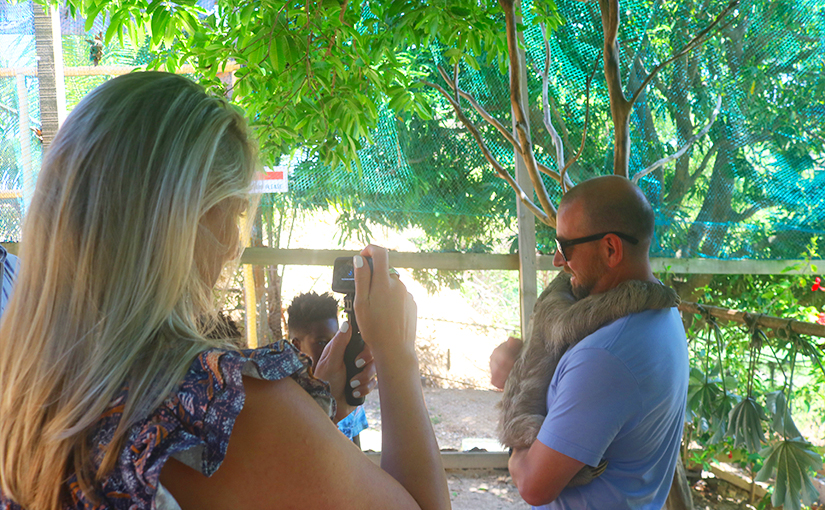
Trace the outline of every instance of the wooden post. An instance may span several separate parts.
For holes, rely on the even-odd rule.
[[[30,124],[28,102],[28,92],[25,81],[25,74],[16,75],[18,99],[19,139],[21,151],[21,186],[23,202],[23,211],[26,211],[34,191],[34,178],[32,168],[31,141]]]
[[[245,302],[245,321],[247,341],[249,348],[256,348],[259,346],[257,330],[257,303],[254,278],[253,265],[244,265],[243,267]]]
[[[537,297],[537,262],[536,239],[535,216],[517,199],[518,242],[519,260],[519,284],[521,336],[526,335],[527,328]],[[529,137],[529,109],[527,89],[527,80],[523,39],[523,33],[519,32],[518,36],[522,43],[518,49],[518,55],[519,65],[517,69],[510,68],[510,73],[521,73],[519,97],[527,122],[527,128]],[[518,152],[514,151],[515,158],[516,180],[526,194],[532,198],[534,188],[522,157]],[[515,115],[512,115],[514,136],[517,136],[515,125]],[[522,18],[516,18],[520,24]]]
[[[245,323],[247,343],[249,348],[256,348],[259,346],[258,333],[257,299],[253,265],[247,264],[243,265],[245,316]],[[244,244],[247,248],[250,242],[249,233],[253,226],[247,223],[255,220],[254,219],[243,216],[242,219],[243,224],[241,230],[244,240]]]

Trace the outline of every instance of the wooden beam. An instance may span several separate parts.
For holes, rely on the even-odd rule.
[[[693,313],[702,315],[704,311],[715,318],[745,324],[751,320],[755,320],[758,325],[765,328],[776,329],[785,329],[790,327],[792,331],[798,334],[819,337],[825,337],[825,325],[805,322],[777,317],[756,314],[690,302],[682,302],[679,306],[680,310],[687,313]]]
[[[825,260],[762,260],[740,259],[724,260],[699,258],[693,259],[671,258],[651,258],[652,269],[656,272],[667,272],[680,274],[811,274],[810,265],[821,267],[825,268]],[[795,267],[795,269],[786,270],[790,267]]]
[[[117,76],[130,73],[136,70],[141,70],[142,66],[78,66],[62,68],[64,76]],[[25,68],[0,68],[0,77],[8,77],[18,75],[33,76],[37,76],[38,72],[36,67],[27,67]],[[196,74],[195,68],[190,65],[185,65],[174,71],[178,74]],[[233,72],[241,67],[237,64],[232,63],[225,66],[225,72]]]
[[[33,3],[34,30],[37,61],[37,71],[40,106],[41,135],[43,152],[46,152],[58,130],[58,98],[56,68],[54,59],[55,55],[53,27],[51,9],[48,5],[44,6],[38,3]],[[20,130],[28,127],[21,125]],[[28,128],[25,135],[29,135]]]
[[[441,453],[443,465],[445,470],[463,469],[507,469],[509,457],[508,452],[488,452],[484,451],[474,452],[465,452],[443,451]],[[377,465],[380,465],[381,452],[368,451],[364,453],[369,459]]]
[[[806,261],[798,260],[772,261],[755,261],[700,259],[651,259],[651,264],[655,272],[664,271],[666,267],[670,273],[686,273],[685,269],[690,269],[697,274],[810,274]],[[519,260],[517,254],[432,253],[397,252],[391,251],[390,262],[394,267],[417,269],[466,270],[519,270]],[[356,255],[356,250],[277,249],[256,247],[246,248],[241,259],[241,264],[264,265],[287,265],[332,266],[336,257]],[[552,263],[553,256],[540,254],[537,258],[537,269],[544,271],[559,271]],[[19,243],[1,243],[11,253],[17,253]],[[0,199],[19,197],[16,190],[4,191],[10,196],[0,195]],[[813,260],[808,263],[825,268],[825,260]],[[799,269],[784,271],[788,266],[800,265]]]
[[[510,255],[459,253],[419,253],[391,251],[389,255],[391,266],[401,268],[424,269],[431,268],[447,270],[518,270],[519,264],[518,256],[514,254]],[[245,250],[241,260],[241,264],[270,265],[309,265],[332,266],[336,257],[354,256],[358,252],[354,250],[326,250],[258,248],[252,247]]]
[[[667,271],[678,274],[810,274],[809,264],[825,268],[825,260],[813,260],[808,262],[800,260],[731,260],[655,258],[650,260],[654,271],[659,272]],[[391,261],[395,267],[416,268],[431,268],[447,270],[519,270],[518,254],[435,253],[390,252]],[[268,265],[284,264],[289,265],[318,265],[331,266],[335,257],[353,255],[356,251],[338,250],[281,249],[265,248],[247,248],[242,259],[242,263]],[[553,255],[537,255],[537,269],[544,271],[558,271],[553,265]],[[785,270],[795,265],[797,269]]]
[[[752,486],[752,481],[742,477],[740,474],[729,465],[724,463],[713,463],[711,466],[711,471],[715,477],[733,485],[738,488],[750,493]],[[767,494],[768,484],[760,482],[753,483],[754,495],[759,499],[764,498]]]

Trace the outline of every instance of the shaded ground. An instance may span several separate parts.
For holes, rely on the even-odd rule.
[[[528,510],[532,508],[521,499],[506,470],[493,470],[489,471],[475,470],[450,470],[447,475],[453,510]]]

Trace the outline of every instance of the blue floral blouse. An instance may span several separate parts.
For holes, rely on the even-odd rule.
[[[288,342],[280,341],[261,348],[238,351],[213,349],[201,353],[193,362],[181,385],[153,414],[132,427],[113,471],[104,482],[98,495],[102,503],[96,504],[81,490],[74,474],[66,481],[71,500],[65,509],[101,510],[105,509],[148,510],[157,508],[155,498],[159,488],[160,471],[170,456],[209,476],[217,470],[223,461],[235,421],[243,406],[245,397],[242,375],[268,380],[276,380],[291,376],[333,417],[336,406],[329,393],[327,384],[310,376],[308,358],[301,356]],[[95,466],[99,465],[121,417],[128,390],[124,388],[98,422],[92,441]],[[0,494],[0,510],[22,510],[23,509]]]

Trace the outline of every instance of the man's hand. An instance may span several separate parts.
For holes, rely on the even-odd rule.
[[[344,391],[347,383],[364,397],[373,390],[377,383],[375,376],[376,372],[371,352],[366,345],[356,360],[356,365],[363,361],[364,369],[353,377],[350,381],[346,381],[346,368],[344,362],[344,353],[352,335],[348,322],[343,322],[338,332],[325,347],[314,370],[314,375],[319,379],[326,381],[330,384],[330,391],[337,404],[337,411],[333,421],[337,423],[352,412],[356,408],[347,404]]]
[[[495,348],[490,357],[491,384],[497,388],[503,389],[516,360],[523,346],[523,342],[520,338],[509,337],[507,341]]]

